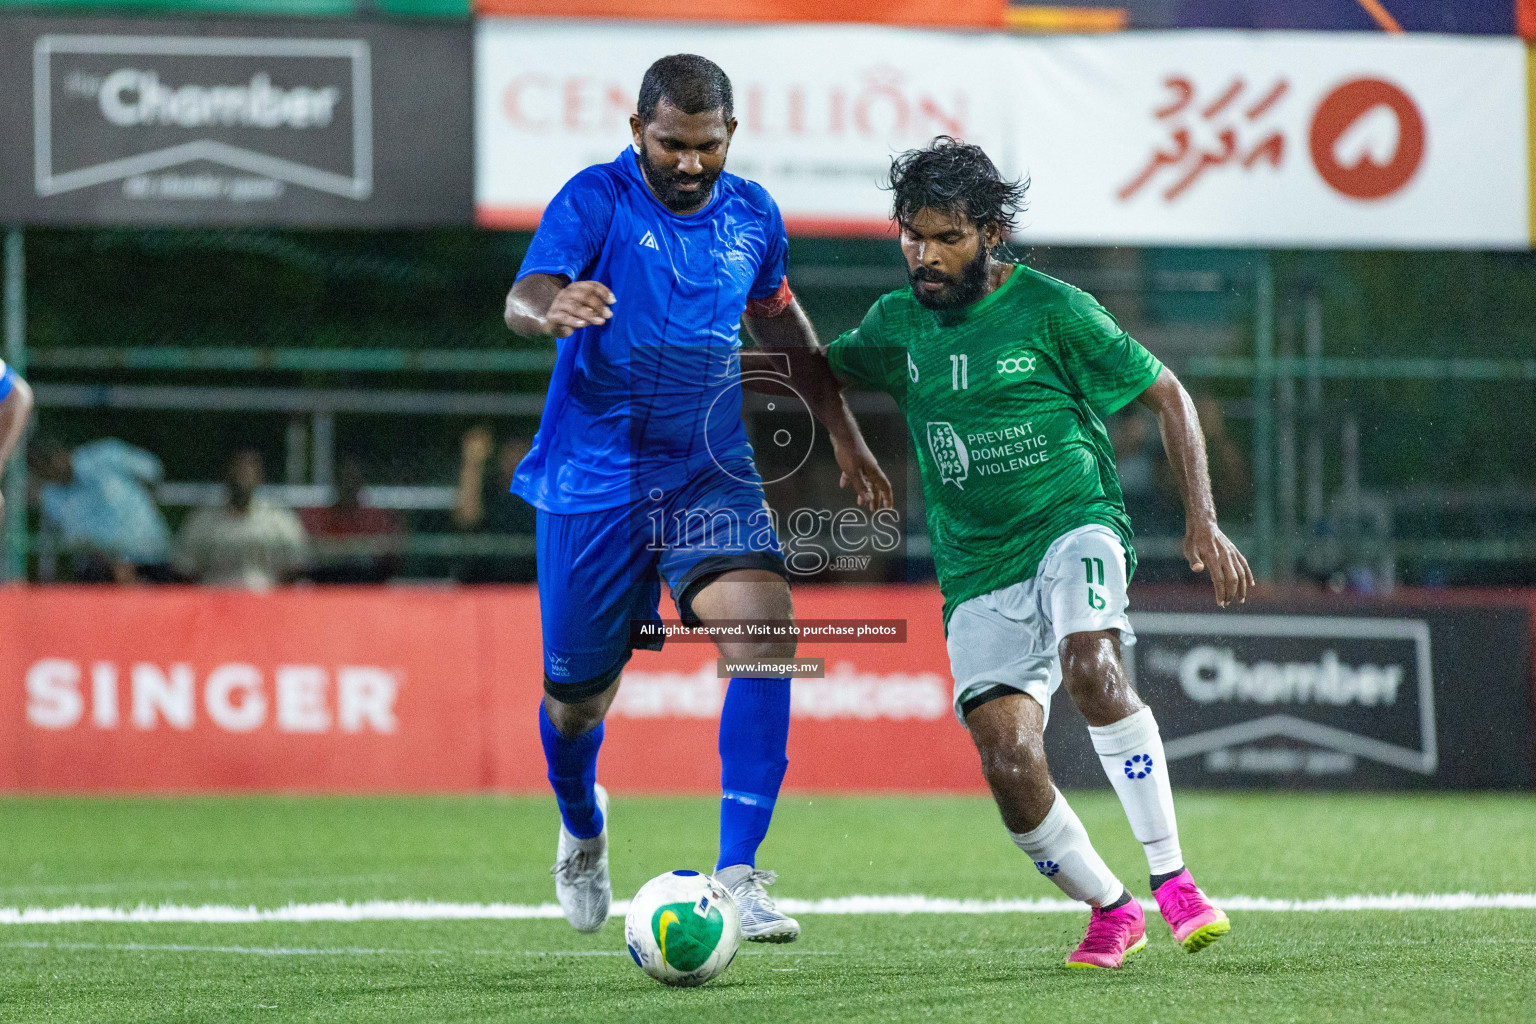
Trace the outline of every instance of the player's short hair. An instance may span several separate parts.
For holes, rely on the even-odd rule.
[[[729,121],[733,114],[733,96],[730,79],[720,67],[706,58],[695,54],[675,54],[658,59],[646,71],[641,84],[636,111],[642,124],[648,124],[654,119],[658,106],[663,99],[686,114],[697,114],[720,109],[724,120]]]
[[[924,209],[963,214],[981,230],[993,225],[1003,227],[1005,238],[1015,230],[1017,217],[1025,208],[1029,179],[1006,179],[981,147],[945,135],[936,137],[927,148],[910,150],[893,158],[887,188],[893,195],[893,214],[899,224],[908,223],[917,212]]]

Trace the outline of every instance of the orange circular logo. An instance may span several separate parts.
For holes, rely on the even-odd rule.
[[[1424,120],[1412,99],[1399,87],[1378,79],[1355,79],[1336,88],[1322,100],[1312,120],[1309,149],[1318,172],[1331,187],[1352,199],[1377,200],[1397,192],[1410,180],[1422,162],[1425,145]],[[1396,149],[1389,157],[1374,150],[1370,124],[1362,124],[1367,117],[1389,116],[1396,119]]]

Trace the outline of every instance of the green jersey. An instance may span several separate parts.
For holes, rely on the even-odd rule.
[[[1116,531],[1126,547],[1129,577],[1136,560],[1113,453],[1102,419],[1123,407],[1155,382],[1163,366],[1084,291],[1020,265],[999,288],[964,309],[937,312],[920,305],[909,288],[882,296],[857,328],[833,341],[828,354],[834,373],[855,386],[891,393],[904,412],[917,454],[947,627],[952,611],[964,601],[1034,576],[1047,547],[1062,534],[1086,524],[1102,524]]]

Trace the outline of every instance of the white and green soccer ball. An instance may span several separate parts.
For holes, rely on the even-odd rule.
[[[647,881],[631,902],[625,923],[625,939],[631,956],[644,972],[666,985],[685,987],[699,986],[724,972],[736,954],[741,941],[739,911],[727,890],[712,878],[690,870],[676,870]]]

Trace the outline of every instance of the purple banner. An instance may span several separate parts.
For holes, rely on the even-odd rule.
[[[1304,0],[1098,0],[1015,0],[1009,5],[1016,10],[1031,8],[1124,10],[1124,28],[1137,29],[1216,28],[1363,31],[1391,31],[1507,35],[1516,34],[1516,0]],[[1070,30],[1071,22],[1062,22]]]

